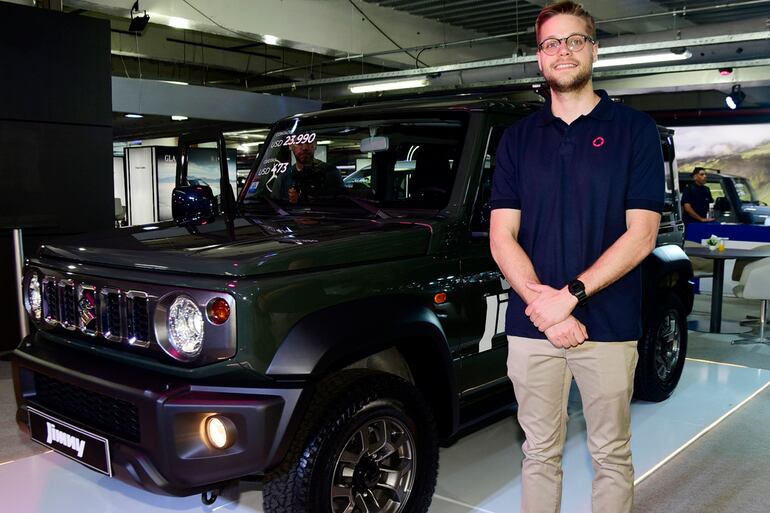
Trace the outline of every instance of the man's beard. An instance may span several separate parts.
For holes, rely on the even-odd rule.
[[[561,82],[548,74],[544,73],[544,76],[549,87],[552,90],[559,93],[565,93],[577,91],[583,88],[591,80],[592,74],[592,67],[589,65],[585,67],[579,66],[577,74],[570,78],[565,77]]]

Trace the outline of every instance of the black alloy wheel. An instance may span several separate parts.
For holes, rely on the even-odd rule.
[[[656,402],[663,401],[671,395],[676,387],[681,376],[686,356],[687,340],[687,330],[685,310],[680,299],[672,292],[668,292],[661,300],[645,322],[643,335],[638,344],[639,359],[635,375],[634,398]]]
[[[417,388],[400,378],[389,374],[360,370],[341,372],[319,384],[318,391],[283,464],[268,477],[263,493],[265,513],[425,513],[429,508],[436,482],[438,469],[438,448],[435,423],[430,408]]]

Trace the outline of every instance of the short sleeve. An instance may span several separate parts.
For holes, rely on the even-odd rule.
[[[514,155],[515,132],[513,128],[508,128],[503,135],[498,147],[495,169],[493,176],[492,192],[490,202],[490,209],[521,209],[521,204],[518,186],[518,176],[516,163]]]
[[[625,201],[626,209],[643,209],[661,213],[664,205],[665,186],[664,182],[665,172],[659,133],[653,120],[649,117],[647,121],[642,125],[632,141],[632,152],[631,173]]]
[[[681,203],[683,205],[687,203],[692,203],[691,194],[691,189],[690,185],[687,185],[682,192]]]

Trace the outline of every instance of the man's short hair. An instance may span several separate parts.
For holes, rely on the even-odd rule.
[[[535,28],[536,42],[539,44],[541,40],[539,35],[541,26],[548,20],[554,16],[563,14],[576,16],[584,20],[587,30],[587,35],[596,40],[596,31],[594,19],[590,13],[583,8],[582,4],[577,3],[570,1],[561,1],[544,7],[540,12],[536,20]]]
[[[693,177],[698,174],[702,171],[705,171],[705,168],[701,167],[695,167],[691,173],[692,177]]]

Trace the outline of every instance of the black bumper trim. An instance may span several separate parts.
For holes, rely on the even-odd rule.
[[[297,405],[309,395],[306,387],[278,388],[220,387],[172,384],[156,375],[129,368],[130,376],[125,379],[113,368],[106,371],[113,376],[110,382],[104,379],[106,361],[99,367],[84,357],[78,366],[69,361],[66,367],[18,349],[11,358],[18,405],[17,420],[25,423],[27,405],[40,406],[35,400],[35,374],[44,375],[85,391],[127,401],[137,408],[141,429],[140,442],[134,443],[58,411],[50,405],[42,408],[64,420],[109,438],[114,476],[155,492],[173,495],[189,495],[214,488],[245,476],[264,474],[281,461],[296,426],[299,422]],[[201,427],[206,418],[213,413],[227,416],[237,427],[236,443],[224,450],[217,450],[207,445],[201,435]]]

